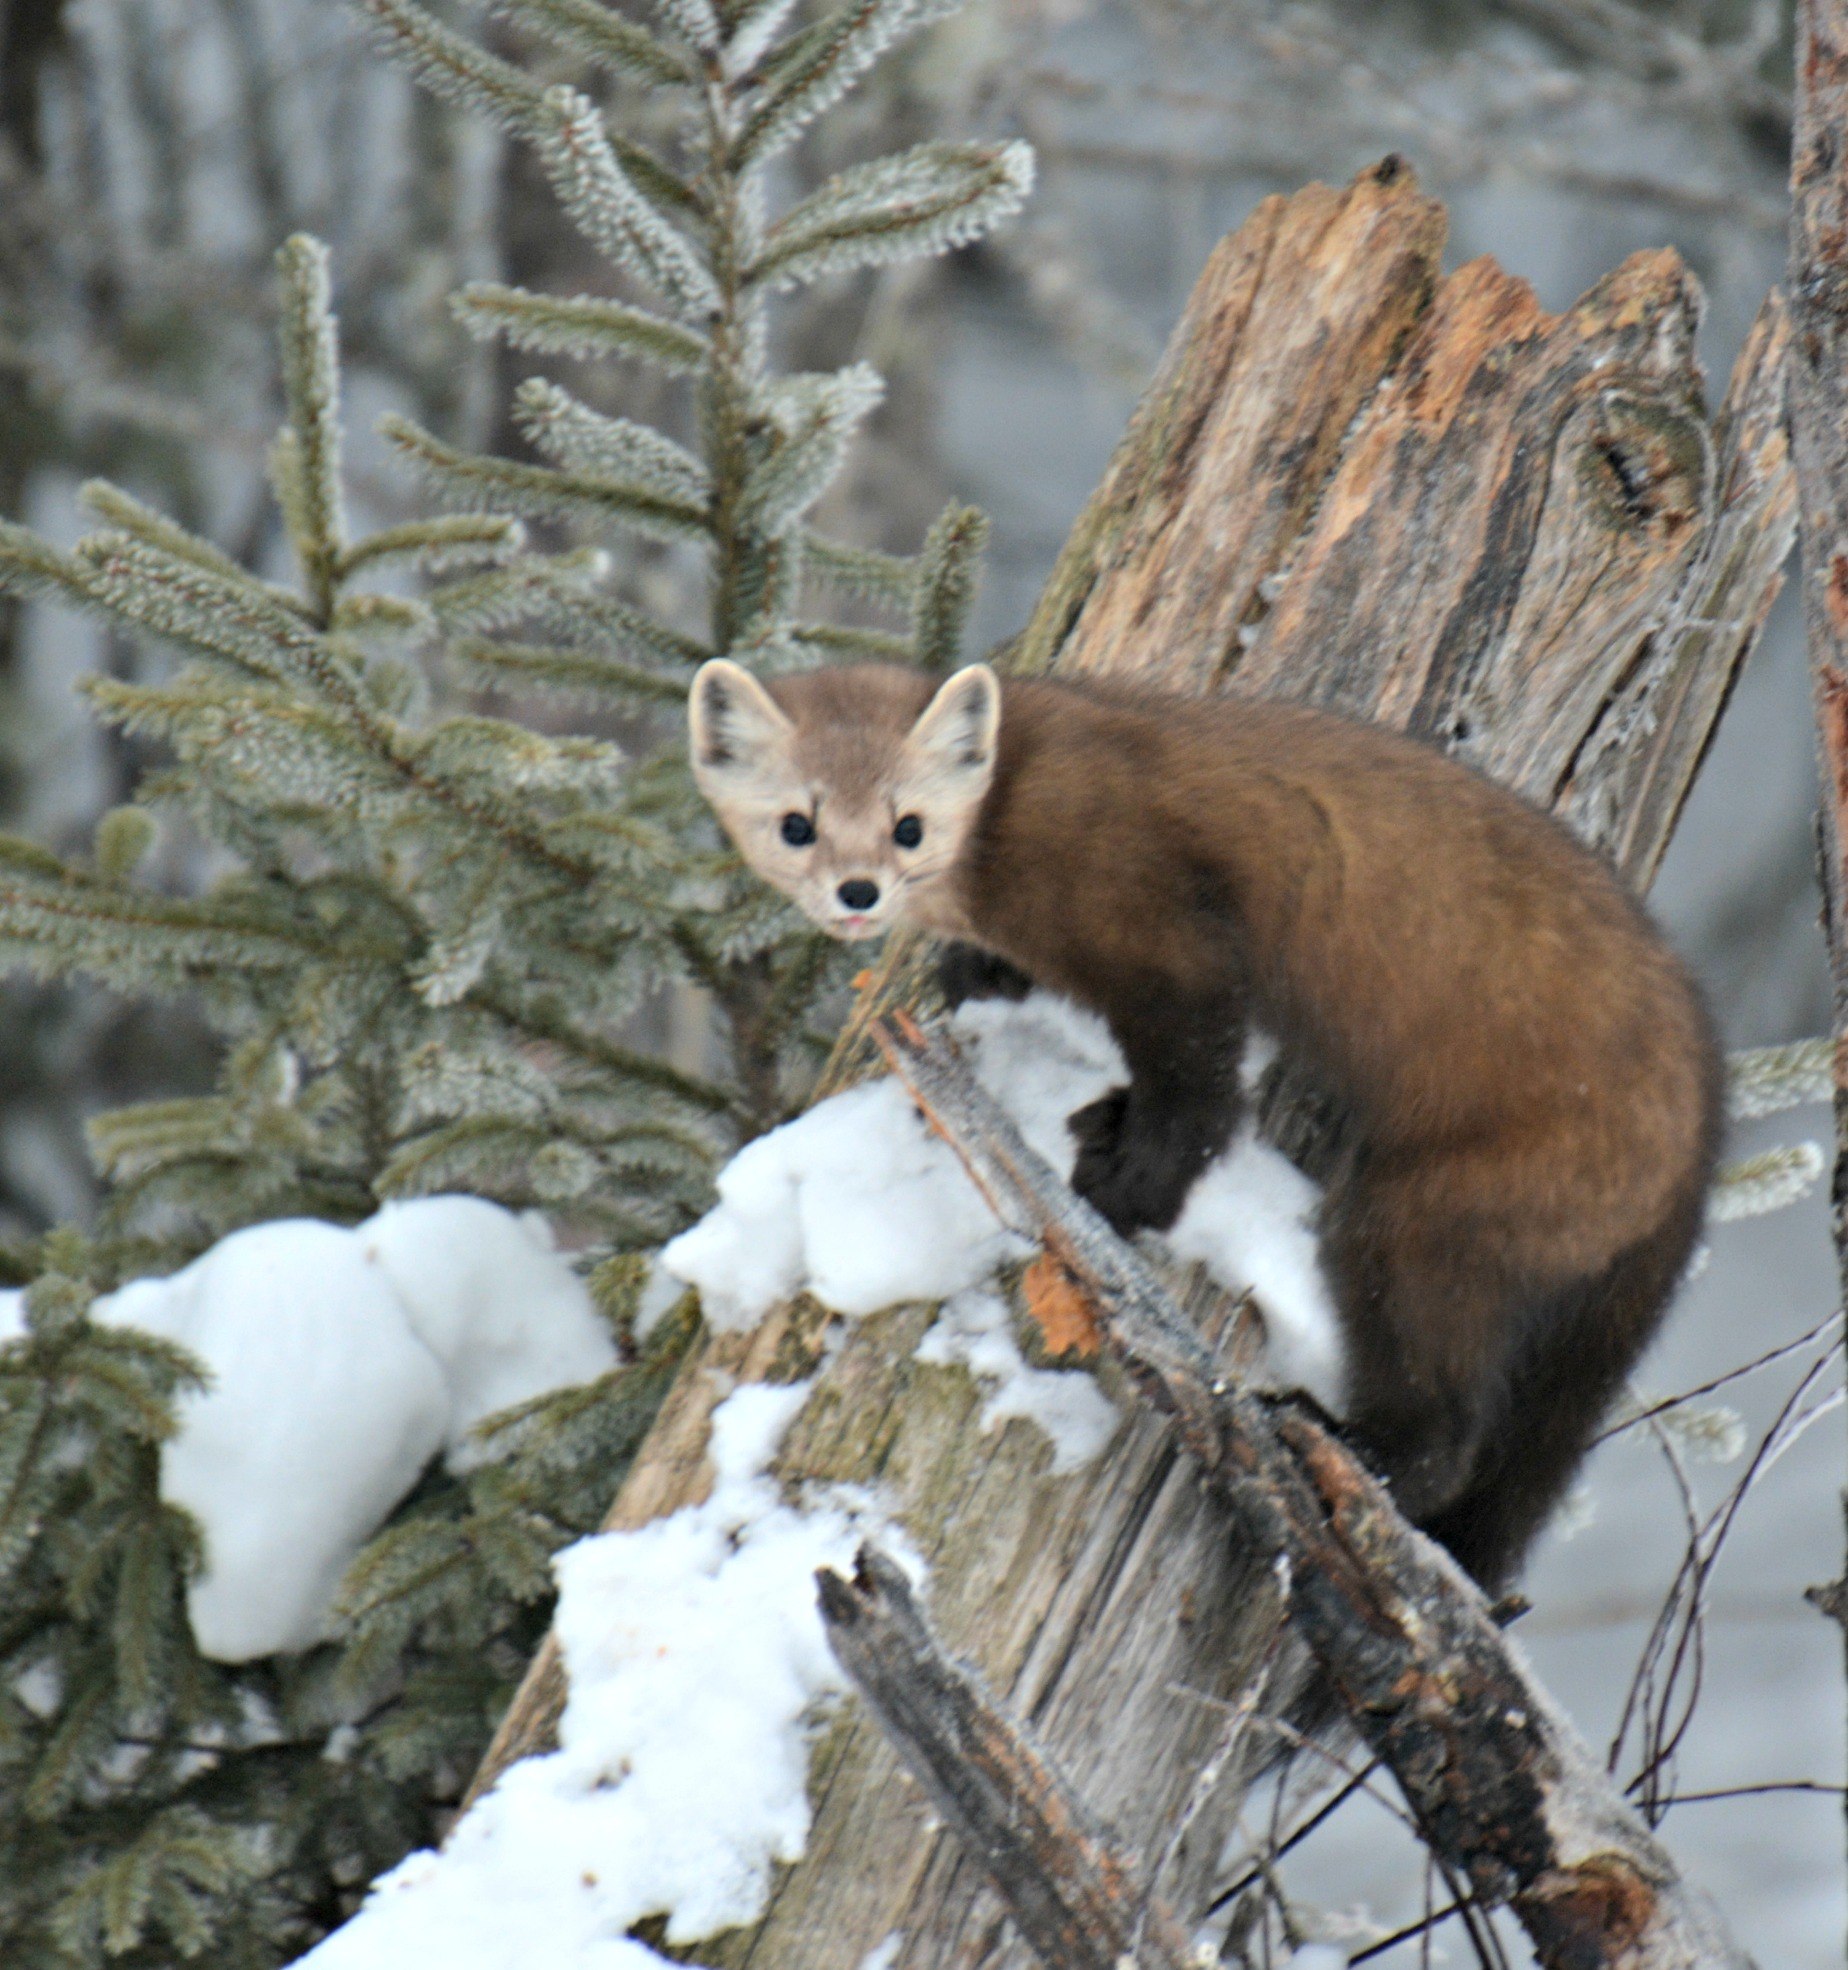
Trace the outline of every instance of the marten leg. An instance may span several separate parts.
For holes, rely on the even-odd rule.
[[[1533,1306],[1510,1381],[1507,1411],[1512,1427],[1496,1431],[1484,1445],[1468,1489],[1428,1520],[1426,1528],[1492,1593],[1506,1586],[1565,1493],[1601,1422],[1663,1314],[1686,1267],[1700,1216],[1697,1199],[1683,1204],[1658,1230],[1623,1253],[1604,1271],[1546,1296]]]
[[[1346,1428],[1391,1486],[1405,1515],[1422,1524],[1466,1490],[1486,1440],[1505,1417],[1512,1344],[1523,1317],[1521,1287],[1485,1249],[1481,1230],[1434,1218],[1426,1201],[1385,1194],[1362,1180],[1331,1212],[1322,1239],[1323,1258],[1344,1330],[1347,1352]]]
[[[948,1007],[953,1010],[970,999],[1001,998],[1018,1001],[1034,988],[1032,978],[1000,956],[971,943],[951,942],[942,947],[936,962],[937,982]]]
[[[1169,993],[1153,992],[1127,1015],[1109,1014],[1111,1027],[1130,1067],[1131,1081],[1074,1113],[1067,1121],[1079,1147],[1071,1186],[1098,1209],[1119,1233],[1170,1227],[1194,1182],[1225,1148],[1239,1120],[1242,1095],[1238,1072],[1244,1037],[1242,1022],[1232,1024],[1224,1001],[1188,1006]]]
[[[1457,1207],[1464,1186],[1506,1200],[1522,1195],[1518,1171],[1479,1154],[1408,1168],[1386,1180],[1363,1167],[1330,1211],[1322,1249],[1350,1350],[1347,1428],[1392,1484],[1397,1503],[1491,1590],[1503,1586],[1568,1485],[1599,1420],[1658,1323],[1697,1235],[1701,1201],[1695,1185],[1658,1227],[1614,1257],[1587,1270],[1574,1213],[1566,1209],[1554,1231],[1503,1209]]]

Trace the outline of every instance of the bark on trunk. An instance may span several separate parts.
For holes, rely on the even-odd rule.
[[[1844,1291],[1848,1293],[1848,180],[1843,159],[1848,140],[1848,0],[1803,0],[1797,11],[1796,100],[1792,146],[1790,422],[1800,496],[1802,595],[1818,735],[1821,797],[1817,825],[1822,912],[1833,998],[1835,1156],[1831,1192],[1833,1237]],[[1814,1603],[1841,1624],[1848,1648],[1848,1572],[1828,1589],[1811,1590]]]
[[[1672,253],[1635,255],[1563,316],[1544,315],[1526,287],[1484,260],[1440,277],[1443,213],[1390,158],[1348,186],[1268,199],[1211,257],[1159,369],[1010,657],[1019,668],[1132,678],[1190,691],[1280,691],[1437,735],[1574,821],[1641,884],[1652,874],[1737,670],[1773,597],[1794,521],[1782,412],[1783,310],[1767,302],[1717,420],[1706,421],[1692,347],[1698,292]],[[1233,1549],[1169,1425],[1126,1402],[1117,1440],[1090,1469],[1059,1477],[1030,1423],[985,1432],[969,1375],[912,1359],[934,1310],[910,1306],[849,1325],[782,1449],[785,1481],[877,1484],[928,1565],[933,1624],[1034,1736],[1183,1921],[1201,1905],[1241,1790],[1231,1768],[1207,1801],[1189,1797],[1247,1683],[1270,1662],[1278,1601],[1267,1566]],[[1030,1963],[986,1883],[866,1718],[851,1712],[825,1732],[812,1767],[813,1833],[758,1924],[699,1945],[702,1963],[849,1970],[895,1933],[902,1970]],[[630,1525],[704,1495],[704,1425],[729,1376],[815,1372],[824,1316],[801,1303],[775,1312],[754,1335],[701,1341],[614,1506],[612,1524]],[[551,1738],[563,1682],[542,1659],[496,1741],[482,1780]],[[915,953],[894,951],[863,995],[831,1079],[859,1070],[868,1018],[916,986]]]

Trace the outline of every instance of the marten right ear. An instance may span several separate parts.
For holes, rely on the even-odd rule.
[[[941,686],[914,725],[905,743],[908,782],[929,781],[951,799],[975,801],[985,793],[994,771],[1001,713],[1001,687],[994,671],[983,663],[959,669]]]
[[[708,797],[736,795],[752,782],[770,779],[788,757],[793,723],[754,676],[733,661],[714,658],[702,665],[693,679],[688,700],[691,755],[696,782]]]

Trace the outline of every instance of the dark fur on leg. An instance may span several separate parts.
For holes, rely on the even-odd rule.
[[[951,942],[942,948],[936,962],[937,983],[947,1006],[951,1011],[970,999],[1001,998],[1018,1002],[1033,989],[1033,981],[1026,973],[999,956],[976,945],[964,942]]]

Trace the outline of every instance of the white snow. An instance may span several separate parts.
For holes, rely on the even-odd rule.
[[[931,1132],[898,1082],[884,1078],[834,1097],[744,1148],[719,1177],[716,1208],[660,1254],[665,1273],[698,1289],[706,1318],[715,1326],[748,1327],[779,1300],[803,1290],[841,1314],[860,1315],[906,1301],[946,1299],[990,1282],[1003,1263],[1026,1256],[1026,1245],[1003,1230],[949,1148]],[[1254,1291],[1263,1313],[1276,1380],[1305,1389],[1338,1414],[1344,1391],[1339,1331],[1313,1232],[1317,1187],[1246,1127],[1197,1183],[1168,1240],[1179,1256],[1200,1261],[1221,1285]],[[1036,992],[1022,1002],[975,1001],[958,1011],[952,1029],[977,1075],[1040,1154],[1067,1176],[1076,1158],[1066,1116],[1127,1077],[1120,1054],[1100,1019],[1050,994]],[[1255,1036],[1243,1069],[1251,1080],[1269,1043]]]
[[[476,1196],[447,1195],[387,1204],[353,1234],[401,1300],[412,1329],[437,1361],[446,1381],[450,1409],[446,1445],[449,1468],[465,1469],[475,1456],[471,1434],[483,1418],[556,1389],[593,1380],[616,1364],[609,1331],[596,1315],[584,1284],[557,1253],[545,1219],[535,1211],[518,1215]]]
[[[176,1401],[177,1436],[162,1449],[161,1497],[194,1515],[205,1533],[206,1566],[188,1588],[188,1612],[201,1653],[227,1662],[307,1648],[326,1636],[330,1608],[344,1570],[440,1451],[457,1467],[469,1457],[468,1433],[486,1414],[608,1371],[617,1354],[582,1285],[539,1224],[479,1199],[451,1195],[391,1204],[354,1230],[314,1220],[277,1220],[231,1234],[172,1277],[135,1281],[95,1302],[95,1319],[177,1341],[209,1371],[209,1386]],[[23,1332],[23,1293],[0,1300],[0,1341]]]
[[[570,1685],[557,1753],[520,1762],[458,1823],[442,1852],[419,1852],[380,1880],[358,1915],[302,1960],[317,1970],[401,1970],[405,1964],[441,1964],[445,1970],[658,1970],[664,1959],[624,1933],[649,1915],[665,1915],[668,1941],[682,1944],[752,1919],[762,1910],[774,1865],[800,1857],[810,1824],[806,1790],[810,1727],[818,1704],[844,1686],[818,1621],[813,1571],[823,1564],[846,1567],[867,1528],[862,1504],[827,1495],[803,1509],[787,1503],[763,1469],[809,1388],[741,1386],[715,1410],[710,1454],[716,1477],[708,1500],[635,1530],[588,1538],[556,1558],[561,1594],[556,1619]]]
[[[442,1371],[407,1323],[401,1302],[350,1231],[313,1220],[286,1220],[235,1232],[171,1278],[136,1281],[96,1303],[96,1320],[139,1329],[182,1344],[210,1371],[211,1384],[177,1400],[178,1434],[162,1451],[161,1496],[195,1515],[206,1533],[206,1569],[189,1587],[188,1613],[202,1653],[228,1662],[308,1646],[320,1638],[341,1574],[445,1441],[450,1410]]]
[[[990,1384],[980,1416],[984,1431],[1015,1417],[1029,1418],[1050,1440],[1055,1474],[1083,1468],[1109,1443],[1119,1421],[1117,1411],[1088,1374],[1037,1369],[1028,1364],[1017,1347],[1007,1304],[994,1293],[973,1288],[950,1298],[914,1353],[917,1360],[936,1365],[963,1364],[978,1381]]]

